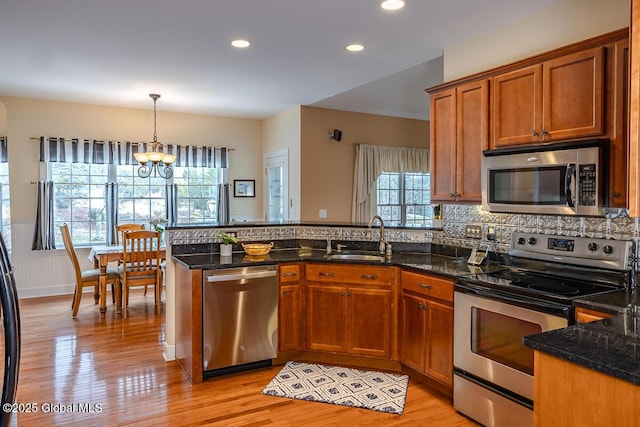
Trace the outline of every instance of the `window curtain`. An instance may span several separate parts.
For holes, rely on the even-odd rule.
[[[106,208],[106,244],[116,244],[116,226],[118,223],[117,211],[118,199],[118,187],[117,183],[106,183],[105,186]]]
[[[70,139],[40,136],[40,162],[59,162],[128,165],[134,165],[138,164],[133,154],[139,151],[145,151],[149,148],[147,143],[90,140],[78,138]],[[173,166],[184,167],[195,167],[229,169],[229,150],[225,147],[165,145],[165,152],[171,153],[177,156]],[[33,249],[55,249],[55,232],[53,228],[53,183],[49,182],[51,186],[47,193],[42,189],[42,203],[37,207]],[[107,187],[107,243],[115,243],[115,224],[117,224],[117,184],[111,188]],[[169,223],[174,223],[177,219],[177,187],[175,187],[167,200],[167,219]],[[229,196],[228,183],[222,183],[227,185],[226,192],[219,191],[218,209],[226,216],[228,223],[229,211]],[[6,156],[6,141],[0,141],[0,159]],[[40,201],[40,185],[38,191]],[[44,197],[52,197],[46,201]],[[47,227],[48,221],[52,225]]]
[[[166,218],[168,223],[172,224],[176,222],[178,217],[178,202],[177,198],[178,194],[177,184],[167,184],[165,194]]]
[[[55,237],[53,215],[53,194],[54,186],[52,181],[47,181],[41,180],[36,183],[37,187],[36,200],[36,218],[35,227],[32,245],[32,250],[48,250],[55,249]]]
[[[352,222],[359,223],[364,223],[377,213],[376,181],[382,172],[395,173],[409,172],[414,173],[428,173],[428,149],[405,147],[398,147],[358,144],[356,147],[352,209]]]
[[[40,162],[60,162],[106,164],[127,165],[134,165],[138,164],[134,157],[134,153],[146,151],[152,147],[146,142],[137,143],[131,142],[88,140],[78,138],[68,139],[42,136],[40,140]],[[175,166],[182,167],[229,168],[229,150],[225,147],[191,146],[169,145],[164,145],[164,152],[176,155]]]
[[[224,225],[229,224],[230,220],[230,209],[229,205],[230,191],[230,185],[227,183],[222,183],[218,185],[218,196],[217,215],[217,219],[219,224]]]
[[[7,136],[0,136],[0,163],[7,163],[8,161]]]

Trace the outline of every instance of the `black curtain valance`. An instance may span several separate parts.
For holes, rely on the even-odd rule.
[[[40,162],[60,162],[106,164],[127,165],[134,165],[138,164],[134,157],[134,153],[147,151],[151,149],[151,145],[147,143],[90,140],[78,138],[69,139],[41,136],[40,141]],[[175,167],[229,168],[229,149],[225,147],[165,145],[161,151],[176,155]]]

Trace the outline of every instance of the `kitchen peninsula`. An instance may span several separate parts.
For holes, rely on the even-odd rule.
[[[605,425],[640,426],[637,410],[637,403],[640,399],[640,301],[636,290],[627,290],[593,297],[579,302],[581,306],[592,308],[610,316],[593,322],[581,323],[566,328],[525,337],[524,344],[534,349],[535,366],[534,389],[536,404],[534,408],[534,423],[538,426],[551,425]],[[543,397],[553,395],[552,399]]]
[[[327,244],[331,245],[333,255],[339,242],[343,253],[377,253],[379,229],[370,230],[365,226],[345,224],[337,225],[282,224],[244,225],[223,228],[225,232],[235,231],[241,241],[274,241],[274,248],[262,259],[246,256],[239,245],[231,257],[220,257],[216,235],[221,228],[171,227],[167,229],[172,252],[172,268],[175,281],[175,309],[176,359],[189,379],[194,383],[203,381],[202,351],[202,325],[203,271],[251,265],[279,265],[280,319],[288,319],[279,327],[280,351],[276,363],[283,362],[294,356],[316,361],[336,362],[358,366],[399,370],[403,364],[424,376],[426,382],[446,395],[451,395],[452,356],[453,282],[458,275],[470,273],[465,260],[471,250],[462,248],[447,248],[431,244],[430,237],[434,230],[407,228],[386,228],[385,238],[393,243],[393,256],[370,260],[337,259],[327,256]],[[315,313],[322,312],[322,300],[336,295],[334,311],[344,302],[344,319],[337,321],[338,337],[317,336],[314,327]],[[408,306],[419,299],[420,313],[427,313],[423,307],[429,304],[430,321],[437,325],[441,334],[429,344],[414,338],[409,324],[424,315],[412,313]],[[362,319],[368,312],[376,318],[386,319],[380,329],[367,327],[367,322],[361,322],[363,330],[348,319]],[[296,299],[295,303],[282,300],[291,290]],[[340,294],[354,296],[349,301],[340,299]],[[338,290],[338,294],[324,294],[327,289]],[[368,310],[373,303],[378,310]],[[282,314],[284,309],[296,311]],[[376,336],[370,335],[373,328]]]

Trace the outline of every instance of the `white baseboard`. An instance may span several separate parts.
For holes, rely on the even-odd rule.
[[[166,362],[175,360],[175,345],[170,345],[165,342],[164,347],[164,351],[163,355]]]
[[[45,287],[27,288],[17,289],[18,293],[18,298],[22,299],[44,297],[52,296],[65,295],[73,295],[75,289],[75,285],[60,285],[55,287],[49,286]],[[82,292],[92,292],[92,289],[86,289]]]

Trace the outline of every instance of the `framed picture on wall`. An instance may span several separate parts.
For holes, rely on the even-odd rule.
[[[255,197],[255,180],[234,180],[234,197]]]

